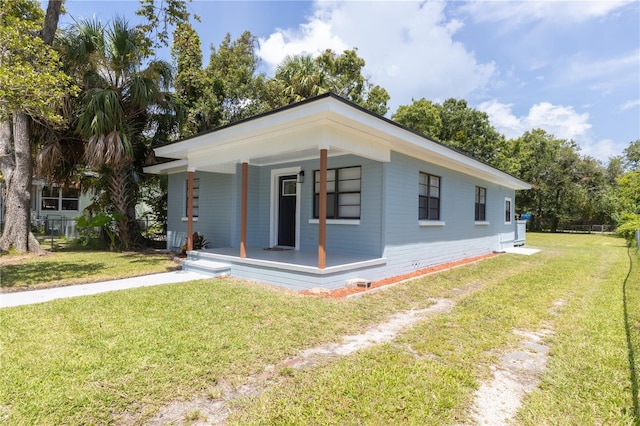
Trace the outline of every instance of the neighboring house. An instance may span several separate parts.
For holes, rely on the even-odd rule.
[[[155,149],[157,156],[173,160],[145,168],[146,173],[169,174],[168,199],[168,229],[173,236],[200,233],[211,243],[208,249],[189,251],[184,269],[199,270],[281,285],[296,289],[343,287],[349,279],[377,280],[408,273],[431,266],[486,254],[513,246],[516,241],[515,191],[529,189],[529,184],[331,94],[326,94]]]
[[[83,214],[83,210],[92,202],[91,194],[83,194],[79,185],[65,187],[49,184],[43,179],[34,178],[32,182],[31,195],[31,220],[34,225],[44,227],[46,232],[54,231],[71,238],[75,236],[75,218]],[[5,193],[4,182],[0,182],[0,223],[4,223],[5,217],[4,205]]]

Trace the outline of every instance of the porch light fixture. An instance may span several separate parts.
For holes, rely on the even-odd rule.
[[[304,170],[302,170],[298,173],[297,178],[297,183],[303,183],[304,181]]]

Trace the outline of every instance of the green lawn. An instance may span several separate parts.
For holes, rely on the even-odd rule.
[[[54,251],[42,256],[1,255],[0,260],[0,288],[4,291],[13,291],[51,287],[85,283],[137,276],[174,270],[179,268],[179,264],[173,261],[168,254],[157,252],[115,252],[91,250],[63,241],[56,241]],[[49,250],[48,242],[44,242],[42,247]]]
[[[526,398],[514,424],[603,424],[638,425],[638,372],[640,368],[640,275],[637,251],[629,256],[622,240],[607,236],[530,234],[527,243],[544,251],[533,256],[503,255],[394,287],[389,290],[350,300],[330,300],[301,296],[289,291],[226,279],[220,279],[137,289],[0,310],[0,421],[9,424],[98,424],[145,423],[167,402],[199,396],[218,398],[211,390],[218,382],[241,384],[251,375],[304,349],[362,331],[399,310],[427,308],[432,297],[449,298],[457,303],[452,311],[421,322],[393,342],[312,367],[279,375],[279,383],[258,396],[235,402],[228,424],[459,424],[469,421],[474,390],[491,375],[491,367],[501,353],[517,347],[520,340],[513,330],[554,329],[548,366],[539,389]],[[199,420],[199,413],[190,413],[185,422]],[[566,303],[561,310],[553,308],[558,300]]]

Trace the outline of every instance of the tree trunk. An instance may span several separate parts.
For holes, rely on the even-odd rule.
[[[58,23],[61,10],[64,0],[50,0],[48,4],[44,22],[43,27],[40,33],[40,37],[47,45],[52,45],[55,35],[57,28]]]
[[[0,122],[0,169],[4,178],[6,186],[5,215],[5,224],[0,241],[0,249],[5,251],[12,247],[19,252],[33,251],[40,254],[44,252],[30,231],[31,192],[32,176],[33,172],[30,139],[30,117],[21,111],[14,114],[14,126],[13,139],[11,135],[10,123],[6,121]],[[42,31],[39,34],[45,43],[52,45],[59,19],[61,8],[64,0],[51,0],[48,5]]]
[[[117,221],[119,237],[124,246],[128,247],[131,242],[130,221],[129,215],[130,211],[129,207],[131,202],[130,191],[130,184],[129,173],[130,165],[127,164],[120,167],[114,168],[111,173],[109,188],[111,201],[115,210],[120,216]]]
[[[4,196],[4,200],[3,204],[6,204],[7,198],[9,195],[8,187],[12,177],[15,166],[15,160],[12,147],[11,124],[9,117],[0,121],[0,174],[2,174],[6,190],[0,196]],[[4,214],[0,214],[6,224],[6,208]],[[0,242],[2,242],[2,237],[0,234]]]
[[[3,162],[3,167],[7,162],[6,173],[4,166],[2,171],[7,187],[5,207],[6,211],[6,221],[0,241],[0,250],[7,251],[12,247],[19,252],[32,251],[38,253],[44,253],[35,239],[30,233],[30,225],[32,170],[32,165],[29,128],[29,118],[26,114],[19,112],[14,115],[13,140],[13,159],[9,158]],[[1,132],[3,151],[3,160],[7,154],[12,155],[7,152],[5,139],[7,130],[5,123]]]

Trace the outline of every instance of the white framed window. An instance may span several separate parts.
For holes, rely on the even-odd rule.
[[[281,195],[284,196],[296,196],[297,186],[297,181],[294,179],[289,179],[285,180],[282,180]]]
[[[42,197],[41,206],[42,211],[79,211],[79,207],[80,189],[73,187],[68,188],[44,186],[42,190]]]
[[[486,188],[475,186],[475,222],[482,222],[486,221]]]
[[[505,198],[504,208],[505,220],[505,224],[510,224],[512,221],[513,212],[512,209],[512,199],[510,198]]]
[[[419,220],[440,221],[440,201],[441,177],[421,172],[419,174]]]

